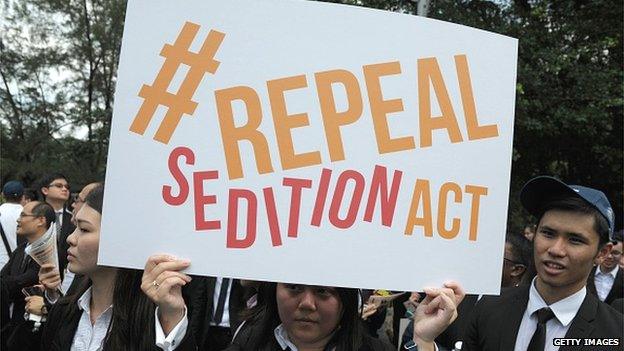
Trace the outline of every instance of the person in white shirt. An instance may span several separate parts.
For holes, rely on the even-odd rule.
[[[155,336],[153,326],[154,306],[140,290],[142,271],[97,266],[104,185],[98,185],[88,194],[84,205],[76,215],[77,228],[68,238],[68,267],[72,272],[83,275],[89,279],[83,279],[83,286],[76,289],[76,293],[59,299],[48,313],[48,320],[45,324],[42,337],[42,350],[58,349],[87,351],[104,350],[158,350],[154,344]],[[39,279],[48,291],[53,291],[59,288],[60,280],[57,273],[45,271],[39,274]]]
[[[16,249],[17,245],[17,238],[16,234],[17,220],[23,208],[20,202],[23,196],[24,188],[21,182],[17,181],[9,181],[3,186],[2,191],[3,198],[6,202],[0,205],[0,224],[4,233],[4,237],[2,241],[2,247],[0,247],[0,268],[5,266],[9,259],[10,253]]]
[[[589,291],[597,296],[603,302],[610,304],[617,299],[624,297],[624,273],[618,264],[623,251],[622,235],[621,231],[615,234],[612,242],[613,246],[611,250],[597,267],[595,267],[589,277],[587,286]]]

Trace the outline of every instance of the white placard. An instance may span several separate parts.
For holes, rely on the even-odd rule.
[[[99,264],[141,269],[150,254],[168,253],[193,261],[189,273],[262,280],[409,291],[455,279],[471,293],[499,293],[511,167],[517,51],[517,40],[481,30],[425,18],[356,7],[304,1],[262,0],[201,1],[133,0],[128,3],[109,152]]]

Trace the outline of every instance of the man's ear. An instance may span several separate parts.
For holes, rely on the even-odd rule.
[[[41,190],[41,193],[45,196],[47,196],[49,192],[49,189],[46,187],[41,187],[40,192]]]
[[[40,226],[47,230],[47,223],[46,218],[42,216],[43,217],[38,217],[36,218],[37,222],[37,226]]]
[[[515,264],[513,268],[510,274],[511,274],[512,277],[518,277],[523,275],[526,270],[526,266],[525,266],[521,264]]]

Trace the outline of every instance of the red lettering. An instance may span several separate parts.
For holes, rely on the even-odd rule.
[[[204,194],[204,189],[203,185],[205,180],[218,179],[218,171],[204,171],[193,173],[194,198],[195,216],[195,224],[196,230],[213,230],[222,228],[219,220],[205,220],[205,205],[216,203],[216,195],[208,195]]]
[[[230,189],[229,193],[228,214],[228,221],[226,247],[229,248],[249,248],[255,241],[256,236],[257,200],[255,195],[252,191],[244,189]],[[240,239],[238,238],[237,227],[238,211],[239,199],[245,199],[247,203],[247,215],[246,230],[244,238]]]
[[[382,222],[383,226],[391,227],[401,181],[402,173],[401,171],[394,171],[393,179],[391,187],[390,194],[388,194],[387,168],[382,166],[376,165],[374,171],[364,217],[364,221],[371,222],[375,206],[375,201],[381,189],[380,200]]]
[[[276,206],[272,187],[268,187],[263,189],[265,204],[269,226],[272,244],[274,246],[282,246],[281,236],[277,214]]]
[[[186,160],[185,164],[193,165],[195,161],[194,154],[192,150],[186,147],[176,147],[171,153],[168,159],[168,167],[173,177],[176,181],[180,189],[179,193],[176,197],[172,193],[172,187],[168,185],[164,185],[162,189],[162,196],[165,202],[173,206],[178,206],[182,204],[187,200],[189,192],[189,185],[184,175],[177,164],[180,157],[184,156]]]
[[[320,224],[327,196],[329,185],[329,179],[330,181],[332,171],[329,169],[323,168],[319,184],[319,188],[315,202],[311,224],[318,227]]]
[[[355,221],[363,193],[365,181],[363,175],[356,171],[352,170],[347,170],[340,175],[338,179],[333,199],[330,207],[329,216],[330,222],[336,227],[344,229],[351,227]],[[355,182],[355,186],[352,198],[350,202],[346,217],[343,219],[339,219],[339,212],[348,180],[352,180]]]
[[[299,216],[300,214],[301,196],[302,188],[311,188],[312,184],[312,181],[308,179],[284,178],[283,181],[283,185],[292,187],[291,199],[290,208],[289,218],[288,235],[290,237],[296,238],[298,233]]]

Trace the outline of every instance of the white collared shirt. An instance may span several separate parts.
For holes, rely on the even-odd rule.
[[[17,238],[16,234],[17,220],[23,208],[20,204],[9,203],[0,204],[0,223],[6,235],[11,251],[14,251],[17,247]],[[0,247],[0,264],[2,268],[9,260],[9,256],[3,244]]]
[[[586,296],[586,287],[567,297],[550,305],[545,302],[535,287],[535,282],[536,278],[534,278],[531,284],[529,295],[529,300],[520,325],[514,351],[526,351],[537,326],[537,315],[533,313],[542,308],[547,307],[551,309],[555,316],[546,323],[546,339],[544,351],[557,351],[559,347],[553,345],[553,338],[563,338],[567,332],[582,303]]]
[[[289,347],[291,351],[298,351],[298,348],[290,341],[286,331],[282,324],[279,324],[274,330],[274,335],[276,339],[282,350],[287,350]]]
[[[155,324],[156,346],[160,348],[165,351],[171,351],[175,350],[183,339],[186,333],[188,325],[187,309],[185,305],[185,310],[184,315],[182,319],[171,331],[168,335],[165,335],[160,322],[158,315],[159,307],[156,307],[155,314]]]
[[[614,269],[609,272],[602,272],[600,265],[595,269],[594,281],[598,297],[601,301],[605,300],[611,290],[618,272],[619,267],[617,264]]]
[[[91,324],[90,312],[91,287],[89,287],[78,300],[77,302],[79,309],[83,311],[71,346],[71,351],[94,351],[101,350],[104,339],[105,340],[112,318],[113,305],[111,305],[99,316],[97,318],[94,324]]]

